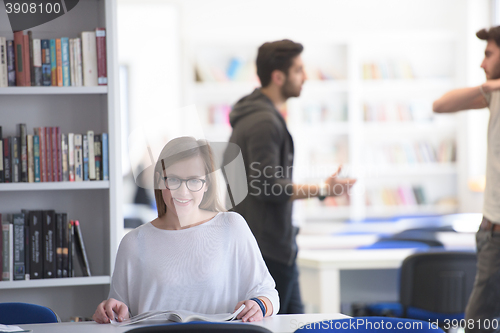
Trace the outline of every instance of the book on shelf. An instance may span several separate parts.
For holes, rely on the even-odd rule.
[[[71,86],[70,75],[70,65],[69,42],[69,38],[65,37],[64,37],[60,39],[61,41],[61,50],[62,70],[62,74],[63,86]]]
[[[57,86],[63,86],[63,69],[62,48],[62,43],[61,38],[57,38],[56,40],[55,38],[56,52],[56,76]]]
[[[30,248],[29,250],[31,255],[30,258],[30,279],[42,279],[44,275],[43,270],[43,228],[42,211],[38,210],[30,211]]]
[[[26,137],[27,133],[26,128],[26,124],[18,124],[18,133],[20,142],[17,144],[20,144],[20,174],[21,176],[20,181],[23,182],[27,182],[28,171],[27,169],[28,165],[27,148],[27,144]]]
[[[75,182],[75,159],[74,146],[75,148],[74,141],[74,133],[69,133],[68,136],[68,167],[69,181],[73,182],[74,180]]]
[[[30,86],[31,84],[31,76],[30,55],[30,51],[31,47],[29,46],[31,45],[29,35],[23,35],[24,44],[23,61],[25,68],[24,75],[25,73],[25,86]]]
[[[96,39],[97,66],[98,85],[107,85],[107,77],[106,54],[106,32],[105,28],[99,27],[95,29]]]
[[[94,145],[95,165],[95,180],[102,180],[102,166],[101,164],[102,160],[101,143],[101,139],[100,135],[95,134],[94,137]]]
[[[82,56],[83,78],[83,86],[98,86],[98,73],[97,54],[96,35],[95,31],[85,31],[81,33],[82,49]]]
[[[83,134],[82,138],[83,144],[83,180],[88,182],[89,178],[89,151],[88,138],[87,134]]]
[[[89,154],[88,152],[89,164],[89,180],[96,180],[95,160],[94,147],[94,132],[90,130],[90,131],[87,132],[88,142],[88,146]]]
[[[8,86],[16,86],[16,76],[15,57],[14,44],[14,40],[7,40],[6,44],[7,46],[7,62],[8,82]]]
[[[411,64],[407,60],[403,59],[385,59],[375,62],[367,62],[363,63],[362,68],[362,74],[364,80],[370,80],[393,79],[413,79],[415,78]]]
[[[222,322],[235,320],[237,316],[245,307],[244,303],[233,313],[211,314],[203,314],[185,310],[156,311],[151,311],[140,314],[120,322],[113,320],[110,322],[115,326],[124,326],[134,324],[145,321],[156,321],[154,322],[163,321],[185,322],[196,321]]]
[[[84,276],[92,276],[91,273],[90,266],[83,239],[83,235],[81,229],[80,224],[78,220],[75,220],[73,224],[75,228],[75,233],[76,251],[78,259],[82,268],[82,271]]]
[[[25,262],[24,260],[25,266],[25,280],[30,280],[30,250],[29,252],[30,246],[30,231],[29,233],[30,227],[29,229],[30,219],[29,210],[25,209],[21,209],[22,214],[23,212],[24,218],[24,236]]]
[[[7,87],[8,85],[8,78],[7,59],[7,41],[5,37],[0,37],[0,87]]]
[[[75,134],[74,139],[74,161],[75,175],[74,177],[75,181],[83,181],[83,168],[82,147],[82,135],[80,134]]]
[[[13,217],[13,226],[14,234],[13,238],[14,242],[14,254],[13,261],[14,269],[13,267],[14,275],[13,280],[25,280],[25,235],[24,237],[25,218],[23,213],[17,213],[12,215]]]
[[[11,156],[10,152],[11,148],[10,137],[4,137],[2,141],[3,141],[3,155],[4,175],[4,182],[8,183],[12,182],[11,167]]]
[[[16,86],[25,86],[27,85],[25,81],[26,80],[25,73],[26,67],[24,61],[24,39],[22,31],[14,32],[14,47],[15,57],[16,79]]]
[[[101,134],[102,162],[102,180],[109,180],[109,162],[108,141],[108,137],[107,133],[103,133]]]
[[[50,40],[48,39],[42,39],[41,42],[41,51],[42,81],[42,85],[45,86],[51,86],[51,77],[52,73],[51,62],[51,49]]]
[[[28,45],[26,49],[29,54],[29,64],[30,80],[28,85],[31,86],[35,86],[34,64],[34,55],[33,40],[32,31],[28,31],[27,33],[28,39]]]
[[[62,270],[63,266],[63,221],[67,219],[64,217],[64,213],[55,213],[56,223],[56,233],[55,237],[56,257],[56,278],[62,278],[63,276]]]
[[[2,270],[2,281],[13,281],[13,254],[14,250],[13,239],[13,225],[11,222],[12,217],[11,214],[1,214],[2,238],[2,255],[1,253],[3,263]]]
[[[11,157],[12,165],[11,169],[12,173],[12,182],[16,183],[20,181],[20,156],[19,137],[15,136],[11,137]]]
[[[65,217],[63,214],[62,229],[62,277],[64,278],[69,277],[69,240],[70,242],[69,234],[70,230],[68,226],[69,222],[67,219],[67,214]]]
[[[50,53],[51,83],[52,86],[58,86],[57,75],[57,61],[56,40],[54,39],[50,39]]]
[[[56,260],[55,237],[56,231],[55,210],[43,210],[42,213],[42,218],[43,224],[42,228],[43,238],[43,273],[44,271],[43,278],[56,278]]]
[[[373,206],[408,206],[412,207],[429,204],[428,203],[424,190],[422,186],[414,186],[403,185],[396,187],[383,187],[376,189],[367,190],[367,204]]]
[[[33,45],[32,43],[33,51],[33,72],[34,79],[32,79],[32,85],[37,86],[42,86],[43,84],[43,78],[42,59],[41,40],[39,39],[33,39]]]

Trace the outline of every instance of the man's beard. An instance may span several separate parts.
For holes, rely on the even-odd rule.
[[[286,80],[284,84],[281,88],[281,93],[284,98],[287,99],[291,97],[299,97],[300,95],[300,87],[294,87],[292,83],[292,82],[287,79]]]
[[[486,79],[491,80],[499,79],[500,77],[500,59],[498,59],[496,64],[493,70],[493,71],[490,72],[489,78]]]

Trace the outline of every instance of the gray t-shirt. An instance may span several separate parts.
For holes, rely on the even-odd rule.
[[[484,197],[483,213],[486,218],[493,222],[500,224],[500,90],[497,90],[484,95],[489,104],[490,116],[488,127],[487,140],[488,144],[487,153],[486,182]]]

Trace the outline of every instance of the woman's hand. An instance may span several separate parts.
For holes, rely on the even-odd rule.
[[[129,318],[129,314],[127,305],[122,302],[112,298],[103,301],[99,304],[92,318],[92,319],[98,323],[110,323],[110,319],[116,320],[120,322],[124,320]],[[116,314],[117,318],[114,318],[113,310]]]
[[[243,303],[246,307],[237,315],[236,319],[242,319],[243,322],[254,322],[262,320],[263,316],[263,315],[262,311],[260,307],[255,301],[251,300],[244,300],[246,301],[242,301],[238,302],[234,310],[234,311],[238,310],[241,306]]]

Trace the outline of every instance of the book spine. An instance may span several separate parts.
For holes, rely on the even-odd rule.
[[[25,80],[26,86],[31,86],[31,63],[30,59],[31,59],[30,55],[31,45],[29,35],[24,35],[24,44],[23,61],[25,65],[25,72],[24,70],[25,76]]]
[[[102,175],[103,175],[102,179],[105,180],[109,180],[109,167],[108,146],[108,137],[107,133],[102,133],[101,137],[102,143]]]
[[[28,182],[33,183],[34,181],[34,168],[35,170],[34,164],[35,166],[34,159],[34,144],[33,135],[28,135],[26,136],[27,140],[27,147],[28,167]]]
[[[63,175],[63,169],[62,150],[62,134],[59,127],[56,127],[57,137],[57,154],[58,158],[57,162],[58,172],[58,181],[62,182],[63,180],[64,182]]]
[[[42,70],[42,85],[45,86],[51,86],[52,82],[51,55],[51,53],[50,40],[46,39],[42,40],[41,41],[41,48]]]
[[[97,65],[96,37],[95,32],[91,32],[82,32],[81,36],[82,42],[82,52],[83,74],[83,86],[98,86]]]
[[[22,209],[21,211],[24,215],[24,242],[25,246],[24,250],[25,254],[25,280],[30,280],[30,234],[29,230],[30,216],[30,211],[26,209]]]
[[[87,134],[88,138],[89,156],[89,163],[88,161],[89,167],[89,180],[94,180],[96,179],[95,168],[95,164],[94,143],[94,132],[89,130]]]
[[[28,180],[28,167],[27,148],[27,144],[26,137],[27,133],[26,128],[26,124],[18,124],[19,133],[20,141],[20,148],[21,170],[21,182],[27,182]]]
[[[63,72],[62,53],[62,46],[61,39],[59,38],[57,39],[56,40],[56,50],[57,78],[57,85],[59,86],[63,86]]]
[[[3,144],[3,139],[2,128],[0,125],[0,183],[1,183],[5,182],[4,169],[4,163]]]
[[[69,232],[67,216],[66,214],[63,214],[62,223],[62,277],[64,278],[70,276],[68,275],[69,263],[69,259],[68,255],[69,251],[68,247],[69,245]]]
[[[14,273],[14,262],[13,264],[14,256],[14,227],[12,223],[10,223],[9,226],[9,271],[8,275],[9,277],[9,281],[13,281]]]
[[[75,163],[74,156],[75,158],[74,151],[74,133],[69,133],[68,136],[68,165],[69,181],[75,181]]]
[[[61,46],[62,68],[62,72],[63,86],[70,86],[70,65],[69,44],[69,39],[65,37],[61,39]]]
[[[1,228],[2,226],[2,281],[9,281],[10,279],[9,270],[10,272],[10,267],[9,262],[10,264],[9,250],[10,246],[9,242],[10,238],[9,231],[9,225],[6,214],[3,214]]]
[[[63,181],[69,181],[69,176],[68,155],[68,138],[66,134],[61,134],[62,157],[62,165]]]
[[[34,160],[34,175],[35,179],[34,180],[35,182],[39,182],[41,181],[40,166],[40,151],[39,136],[34,134],[33,138],[33,142]]]
[[[52,165],[52,178],[54,182],[57,182],[59,178],[58,171],[59,171],[58,162],[57,141],[57,135],[58,127],[52,127],[51,130],[51,145]]]
[[[106,54],[106,33],[105,28],[96,28],[96,45],[97,59],[97,63],[98,85],[107,85],[107,77]]]
[[[62,213],[57,213],[56,216],[56,235],[55,239],[56,253],[56,277],[58,278],[62,278],[62,264],[63,258],[62,260],[63,246],[62,242],[63,240],[63,227],[62,223],[63,215]]]
[[[98,180],[102,180],[102,157],[101,144],[101,140],[100,135],[94,135],[94,143],[95,163],[95,179]]]
[[[53,180],[53,174],[52,167],[53,169],[52,160],[52,151],[51,136],[51,132],[52,128],[50,127],[45,127],[45,154],[46,170],[46,174],[47,182],[52,182]]]
[[[25,238],[24,234],[25,218],[23,213],[13,214],[14,236],[14,256],[13,260],[14,268],[14,280],[25,280],[25,255],[24,250]]]
[[[74,43],[74,39],[69,39],[69,53],[70,73],[70,85],[72,86],[76,86],[76,80],[75,82],[76,77],[75,70],[75,60]]]
[[[11,153],[12,169],[11,167],[12,175],[12,182],[16,182],[16,183],[20,181],[19,169],[20,165],[19,152],[20,151],[19,146],[19,138],[15,136],[14,136],[12,137],[11,138],[12,142],[11,149]]]
[[[75,181],[82,181],[83,179],[83,174],[82,147],[82,135],[78,134],[75,134],[74,137],[74,152],[75,174]]]
[[[55,214],[54,210],[47,210],[43,212],[43,227],[44,251],[44,260],[43,264],[44,272],[44,278],[56,278],[56,266],[55,243],[56,228],[55,221]]]
[[[74,222],[76,239],[77,247],[76,245],[76,250],[82,269],[84,276],[91,276],[90,266],[83,239],[83,236],[79,221],[77,220],[75,221]]]
[[[16,78],[16,86],[26,86],[25,77],[24,57],[23,53],[24,47],[24,39],[22,31],[14,32],[14,47],[15,59],[14,64],[15,62]]]
[[[12,40],[7,40],[6,44],[7,46],[7,62],[8,82],[8,86],[16,86],[16,69],[15,60],[14,41]]]
[[[43,257],[42,236],[43,230],[42,211],[36,210],[38,211],[31,211],[30,226],[30,250],[31,254],[30,267],[30,279],[39,279],[43,278]]]
[[[58,86],[58,82],[57,80],[58,76],[57,71],[57,59],[56,44],[56,40],[51,38],[50,43],[50,54],[51,74],[51,85],[54,86]]]
[[[75,54],[76,64],[75,68],[76,74],[76,78],[77,86],[82,86],[83,84],[83,76],[82,69],[83,71],[81,44],[81,39],[76,37],[75,42]]]
[[[83,179],[84,181],[88,181],[89,179],[89,152],[88,139],[87,134],[84,134],[83,137]]]
[[[35,82],[34,65],[34,49],[32,31],[28,31],[27,33],[28,39],[28,46],[27,50],[29,50],[29,54],[30,74],[30,79],[29,81],[31,86],[36,86]]]
[[[74,267],[75,245],[75,244],[74,221],[70,221],[68,225],[69,230],[69,234],[68,255],[68,273],[69,277],[73,277],[75,276]]]
[[[34,81],[33,79],[31,80],[35,82],[35,86],[42,86],[43,77],[42,66],[42,59],[41,40],[39,39],[33,39],[33,63],[34,71],[33,69],[34,77]]]
[[[3,143],[4,163],[4,183],[8,183],[12,182],[11,165],[10,149],[11,145],[10,140],[11,138],[7,137],[3,139]]]
[[[47,181],[46,174],[46,161],[45,140],[45,128],[43,127],[39,127],[38,130],[39,139],[40,155],[40,172],[41,182],[45,182]]]
[[[6,38],[4,37],[0,37],[0,87],[7,87],[8,85],[8,79],[7,60],[7,47]]]

